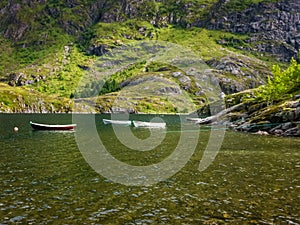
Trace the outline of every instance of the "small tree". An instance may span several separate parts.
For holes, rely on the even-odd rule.
[[[287,69],[283,70],[278,65],[274,65],[272,69],[273,78],[272,80],[269,76],[267,84],[258,89],[257,96],[260,98],[269,102],[269,103],[273,103],[273,101],[279,100],[290,96],[292,93],[300,89],[300,64],[298,64],[296,60],[292,58],[289,66]]]

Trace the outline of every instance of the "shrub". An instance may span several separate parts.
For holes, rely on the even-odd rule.
[[[291,59],[290,65],[289,65],[287,69],[283,70],[278,65],[274,65],[272,70],[273,76],[272,80],[269,76],[268,81],[268,83],[264,86],[258,89],[257,96],[263,100],[267,101],[269,103],[289,97],[296,91],[299,90],[300,86],[300,65],[295,59]]]

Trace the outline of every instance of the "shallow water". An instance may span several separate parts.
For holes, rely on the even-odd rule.
[[[72,123],[72,115],[24,114],[1,114],[0,122],[0,224],[300,224],[300,139],[264,136],[226,131],[222,146],[213,162],[201,173],[198,167],[212,131],[206,127],[199,128],[191,126],[181,132],[179,118],[175,116],[161,116],[167,123],[167,129],[152,131],[163,138],[163,142],[152,150],[137,151],[121,143],[118,139],[118,135],[129,130],[120,127],[117,136],[112,126],[102,124],[102,118],[109,118],[109,115],[97,115],[95,119],[98,136],[110,154],[116,159],[139,168],[159,163],[167,159],[178,145],[179,139],[183,132],[191,137],[199,136],[195,150],[185,165],[168,178],[154,184],[141,186],[128,185],[112,181],[115,177],[104,177],[100,171],[96,172],[88,161],[87,153],[77,146],[78,136],[82,129],[79,125],[75,132],[59,132],[33,131],[29,125],[30,120],[42,123]],[[147,129],[128,128],[137,137],[145,140],[151,136],[151,132]],[[151,116],[143,115],[133,115],[134,119],[149,120]],[[13,126],[18,126],[19,132],[13,133]],[[87,131],[87,140],[92,140]],[[194,140],[186,140],[187,145]],[[180,162],[180,158],[173,163]]]

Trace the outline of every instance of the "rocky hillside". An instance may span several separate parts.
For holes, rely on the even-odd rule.
[[[267,84],[254,89],[251,89],[237,93],[228,95],[217,102],[209,104],[206,104],[197,111],[200,117],[204,115],[208,116],[203,119],[196,118],[195,121],[200,124],[220,124],[225,125],[239,131],[252,132],[265,135],[269,134],[300,137],[300,64],[295,60],[291,60],[291,62],[287,69],[283,70],[277,66],[273,66],[273,80],[269,79]],[[212,109],[219,105],[224,106],[217,113],[213,114]]]
[[[299,47],[299,11],[300,3],[296,0],[252,0],[245,1],[229,0],[183,0],[179,1],[171,0],[122,0],[118,1],[108,0],[70,0],[66,1],[54,0],[2,0],[0,4],[0,84],[0,112],[57,112],[72,111],[73,99],[81,104],[80,111],[87,109],[86,102],[94,102],[96,112],[128,111],[133,112],[188,112],[213,99],[207,92],[209,92],[187,72],[164,63],[135,61],[136,65],[130,65],[109,78],[97,80],[93,74],[105,54],[133,43],[144,41],[159,41],[173,43],[185,49],[189,49],[204,61],[205,68],[201,73],[202,80],[209,80],[221,88],[221,91],[227,95],[258,87],[266,82],[271,75],[271,68],[273,64],[285,65],[292,57],[297,58]],[[194,106],[183,107],[173,104],[168,96],[179,96],[177,102],[181,102],[188,98]],[[82,77],[91,76],[84,83],[85,91],[78,97],[78,86]],[[146,92],[147,96],[135,96],[151,86],[154,90]],[[118,97],[121,93],[126,93],[126,97]],[[95,99],[95,94],[101,94],[100,98]],[[57,103],[57,98],[63,105]],[[116,99],[120,102],[116,105]]]
[[[250,43],[251,47],[247,47],[241,46],[241,48],[256,52],[259,54],[270,54],[279,60],[288,62],[292,57],[297,58],[300,45],[300,36],[299,32],[300,26],[300,4],[298,0],[287,0],[276,2],[261,2],[244,9],[242,8],[238,11],[232,11],[234,1],[229,1],[221,0],[210,16],[204,21],[199,21],[194,24],[196,26],[207,27],[208,29],[221,30],[229,32],[245,34],[249,34],[249,38],[245,41]]]

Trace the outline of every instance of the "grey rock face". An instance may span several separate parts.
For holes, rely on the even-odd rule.
[[[250,34],[249,42],[254,43],[254,51],[265,52],[275,55],[280,61],[289,61],[292,57],[297,58],[300,45],[300,36],[299,32],[300,28],[300,1],[296,0],[283,0],[276,3],[260,3],[256,5],[252,5],[244,11],[227,13],[223,8],[227,5],[225,1],[221,1],[212,14],[210,20],[203,21],[199,21],[194,25],[199,26],[203,26],[212,29],[219,29],[235,33]]]

